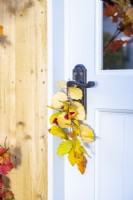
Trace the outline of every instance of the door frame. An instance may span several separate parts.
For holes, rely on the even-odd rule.
[[[47,0],[47,24],[48,28],[47,34],[47,38],[48,60],[48,92],[47,90],[48,98],[48,105],[52,104],[51,103],[51,101],[53,94],[60,88],[57,88],[56,83],[58,81],[64,80],[68,80],[69,74],[68,76],[69,71],[70,70],[66,67],[69,66],[66,58],[67,56],[66,49],[69,47],[66,47],[67,42],[65,40],[65,30],[64,23],[66,27],[65,18],[66,13],[65,11],[66,6],[69,2],[69,0]],[[56,150],[59,143],[59,140],[48,134],[48,200],[65,199],[64,184],[64,160],[63,158],[56,155]],[[52,112],[51,110],[48,110],[48,118],[47,123],[49,128],[50,127],[49,120],[49,118]],[[61,189],[60,187],[61,184]]]

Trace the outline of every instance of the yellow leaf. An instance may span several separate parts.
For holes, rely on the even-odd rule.
[[[58,148],[57,150],[57,154],[61,155],[65,155],[69,153],[71,151],[73,144],[71,140],[67,140],[67,141],[61,143]]]
[[[55,123],[58,124],[58,119],[57,121],[58,116],[63,112],[58,112],[53,114],[52,114],[50,118],[50,122],[51,124]]]
[[[81,121],[85,120],[85,116],[86,118],[85,114],[85,110],[82,104],[76,101],[72,101],[71,104],[73,108],[77,111],[77,115],[76,115],[75,119],[79,120],[83,120]]]
[[[60,82],[55,83],[62,88],[67,88],[67,83],[63,81],[58,81]]]
[[[49,130],[49,131],[52,135],[57,136],[63,139],[67,139],[68,138],[66,133],[58,126],[52,126]]]
[[[71,119],[75,119],[76,114],[77,116],[77,112],[70,104],[68,112],[70,120]]]
[[[71,119],[70,121],[68,114],[65,112],[64,112],[58,116],[58,125],[62,128],[66,128],[70,127],[71,123]]]
[[[4,35],[3,34],[3,27],[4,26],[0,25],[0,36]]]
[[[73,122],[78,128],[79,126],[79,122],[77,120],[73,120]]]
[[[83,140],[83,141],[88,142],[93,142],[94,140],[94,134],[92,130],[93,129],[91,129],[87,126],[82,124],[81,126],[80,124],[80,132],[81,130],[80,134]]]
[[[80,146],[80,151],[85,154],[88,155],[88,153],[83,146]]]
[[[74,87],[69,87],[68,92],[69,96],[73,99],[77,100],[81,100],[83,96],[82,90],[78,88]]]
[[[76,132],[77,136],[80,132],[80,128],[79,124],[77,120],[72,120],[72,122],[71,126],[75,134]]]
[[[87,163],[87,159],[86,158],[83,154],[84,153],[88,155],[86,151],[81,145],[80,139],[79,141],[78,139],[75,141],[73,141],[73,146],[70,152],[69,151],[68,159],[72,166],[75,166],[73,165],[77,164],[78,168],[79,171],[83,174],[85,171]]]
[[[63,110],[64,112],[68,112],[70,106],[70,102],[69,101],[67,102],[63,102]]]
[[[77,134],[75,132],[71,132],[70,134],[69,132],[69,137],[71,137],[73,139],[77,138]]]
[[[68,157],[68,159],[72,166],[74,166],[76,163],[75,153],[73,149],[69,152]]]
[[[80,148],[81,144],[80,140],[77,139],[74,144],[74,148],[75,152],[80,153]]]
[[[55,109],[62,108],[63,104],[63,102],[67,101],[67,97],[66,93],[62,92],[58,92],[53,96],[52,101],[52,107],[57,108]]]

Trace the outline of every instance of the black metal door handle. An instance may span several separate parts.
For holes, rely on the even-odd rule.
[[[73,70],[73,79],[72,81],[68,81],[67,83],[67,87],[73,87],[75,85],[81,89],[83,93],[83,97],[81,101],[81,102],[87,112],[87,90],[85,89],[90,88],[91,88],[95,86],[95,82],[93,81],[86,82],[88,81],[86,81],[87,77],[87,70],[84,65],[80,64],[78,64],[78,66],[77,64]]]
[[[67,87],[71,87],[75,85],[79,86],[80,87],[86,88],[90,88],[95,86],[95,82],[91,81],[89,81],[89,82],[85,84],[75,81],[68,81],[67,83]]]

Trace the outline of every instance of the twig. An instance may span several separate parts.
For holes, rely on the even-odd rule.
[[[117,27],[117,29],[109,41],[105,44],[104,49],[104,51],[107,49],[111,42],[113,42],[122,31],[120,30],[122,29],[118,29]]]

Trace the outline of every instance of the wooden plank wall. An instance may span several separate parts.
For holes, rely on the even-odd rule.
[[[46,0],[32,0],[34,1],[26,0],[0,0],[0,22],[4,27],[4,34],[7,36],[0,38],[0,144],[3,144],[6,136],[8,137],[7,142],[13,154],[13,161],[16,167],[10,173],[10,181],[7,180],[7,184],[14,193],[17,200],[47,200],[47,130],[46,123],[47,111],[46,107],[47,95],[46,88],[47,90],[47,35],[46,37],[47,29],[47,9]]]

